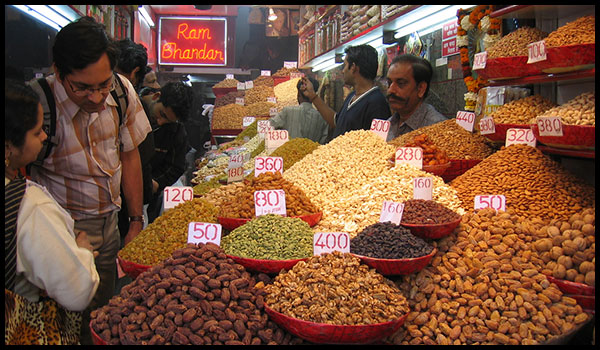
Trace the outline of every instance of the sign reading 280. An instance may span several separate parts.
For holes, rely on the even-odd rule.
[[[227,65],[227,19],[223,17],[162,17],[159,22],[159,64],[168,65],[222,66]]]

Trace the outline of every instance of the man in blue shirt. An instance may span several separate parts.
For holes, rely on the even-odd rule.
[[[372,119],[388,119],[391,113],[387,100],[374,81],[376,77],[378,66],[378,58],[377,51],[368,44],[346,48],[343,71],[344,83],[353,86],[354,90],[347,97],[339,113],[337,113],[332,109],[316,94],[312,85],[307,79],[303,78],[302,91],[315,106],[325,121],[334,129],[332,137],[334,138],[352,130],[370,130]]]

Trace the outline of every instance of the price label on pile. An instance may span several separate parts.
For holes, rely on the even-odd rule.
[[[385,120],[377,119],[373,119],[372,121],[370,130],[374,132],[376,134],[383,138],[383,140],[387,140],[387,136],[390,129],[390,127],[391,123],[389,121]]]
[[[399,147],[396,151],[395,160],[395,164],[408,164],[413,166],[419,169],[422,169],[423,159],[423,152],[422,148],[418,147]]]
[[[244,160],[244,154],[242,153],[238,153],[240,154],[235,154],[230,156],[228,164],[228,169],[231,169],[243,166]]]
[[[227,179],[227,183],[238,182],[243,180],[244,176],[244,170],[243,166],[237,166],[239,167],[232,168],[228,168],[227,171],[227,175],[228,175]]]
[[[245,102],[245,99],[240,97],[237,97],[235,101],[236,104],[244,106]]]
[[[261,135],[264,139],[266,133],[271,130],[275,130],[271,125],[269,121],[267,120],[259,120],[257,123],[257,133]]]
[[[282,190],[264,190],[260,191],[254,191],[255,211],[255,215],[258,216],[269,214],[277,214],[281,215],[286,216],[286,211],[285,192]]]
[[[226,74],[226,79],[234,79],[234,74],[228,74],[230,73]]]
[[[289,134],[287,130],[271,130],[266,132],[265,137],[265,149],[272,151],[289,141]]]
[[[473,64],[473,70],[478,70],[483,69],[486,67],[487,57],[487,51],[483,51],[474,55]]]
[[[243,116],[243,128],[245,128],[249,126],[250,125],[255,122],[256,118],[254,117],[249,116],[245,116],[244,118]]]
[[[531,129],[511,128],[507,130],[506,136],[505,147],[507,147],[513,144],[526,144],[533,147],[536,147],[536,139]]]
[[[304,73],[298,72],[294,72],[290,73],[290,79],[293,79],[300,78],[304,77]]]
[[[527,45],[528,51],[528,59],[527,63],[533,63],[537,62],[544,61],[547,59],[545,48],[545,44],[544,40],[540,40],[542,41],[534,42],[532,43]]]
[[[170,209],[182,203],[193,199],[193,191],[192,187],[187,186],[179,187],[173,186],[169,186],[164,188],[163,193],[163,206],[164,210]]]
[[[237,85],[237,89],[238,91],[242,91],[245,90],[245,83],[243,82],[238,82]]]
[[[391,222],[397,225],[400,224],[404,208],[404,203],[400,203],[391,201],[384,201],[383,204],[379,222]]]
[[[253,82],[251,79],[250,81],[246,81],[245,84],[245,89],[248,90],[253,88],[254,86],[253,87]]]
[[[297,61],[284,61],[284,67],[287,68],[297,68]]]
[[[492,117],[488,116],[482,118],[479,122],[479,126],[480,134],[483,135],[490,134],[494,134],[495,132],[495,124]]]
[[[267,102],[269,102],[275,104],[277,103],[277,98],[275,97],[267,97]]]
[[[205,244],[208,243],[213,243],[220,246],[222,228],[220,224],[199,222],[190,222],[188,226],[188,238],[187,242],[196,244],[201,243]]]
[[[560,117],[549,116],[547,117],[536,117],[536,121],[539,131],[540,136],[563,136],[562,122]]]
[[[313,255],[319,255],[325,253],[331,253],[337,251],[344,253],[350,253],[350,237],[348,233],[344,232],[319,232],[313,235]]]
[[[283,157],[255,157],[255,170],[254,172],[256,177],[263,173],[268,172],[279,172],[283,175]]]
[[[472,133],[475,120],[475,113],[471,112],[463,111],[458,111],[456,116],[456,120],[457,124],[464,128],[466,130]]]
[[[271,76],[271,71],[269,70],[261,70],[261,76]]]
[[[269,111],[269,116],[271,117],[275,117],[278,113],[278,109],[274,107],[275,108],[270,108]]]
[[[506,206],[506,200],[504,195],[476,195],[474,199],[474,209],[479,210],[477,209],[482,209],[491,208],[497,211],[505,211],[506,209],[505,204]]]
[[[433,181],[431,177],[418,177],[414,179],[414,191],[413,198],[415,199],[432,200],[433,185]]]

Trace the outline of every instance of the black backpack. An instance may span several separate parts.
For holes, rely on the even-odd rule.
[[[29,84],[40,97],[40,102],[43,108],[44,117],[43,120],[43,129],[48,137],[44,143],[42,149],[38,155],[38,157],[34,164],[41,165],[44,159],[48,157],[52,150],[53,146],[57,144],[56,135],[56,120],[57,120],[55,99],[52,91],[48,83],[45,78],[41,78],[30,81]],[[127,90],[118,75],[114,72],[116,83],[114,89],[110,92],[117,104],[116,108],[119,116],[119,126],[121,126],[128,106]]]

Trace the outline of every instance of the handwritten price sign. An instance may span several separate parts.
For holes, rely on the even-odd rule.
[[[245,84],[244,82],[238,82],[237,85],[237,89],[238,91],[242,91],[246,89]]]
[[[271,125],[269,121],[267,120],[259,120],[257,123],[257,133],[265,137],[265,135],[268,131],[275,130]]]
[[[507,130],[505,146],[507,147],[513,144],[526,144],[533,147],[536,147],[536,140],[534,135],[531,129],[511,128]]]
[[[269,130],[265,135],[265,148],[269,150],[273,150],[277,148],[285,143],[289,141],[289,134],[287,130]]]
[[[400,224],[404,208],[404,203],[400,203],[391,201],[384,201],[383,204],[379,222],[391,222],[397,225]]]
[[[170,209],[182,203],[193,199],[193,188],[188,186],[182,187],[169,186],[164,188],[163,193],[163,206],[164,210]]]
[[[504,195],[476,195],[474,199],[474,210],[482,209],[491,208],[497,211],[506,211],[506,200]]]
[[[244,118],[243,116],[243,128],[245,128],[249,126],[250,125],[255,122],[256,118],[254,117],[249,116],[245,116]]]
[[[390,129],[390,122],[385,120],[377,119],[373,119],[372,121],[370,130],[374,132],[376,134],[383,138],[383,140],[387,140],[387,136]]]
[[[414,191],[413,198],[415,199],[432,200],[433,185],[433,181],[431,177],[418,177],[414,179]]]
[[[544,61],[547,59],[545,48],[545,44],[544,40],[540,40],[542,41],[534,42],[532,43],[527,46],[528,50],[528,59],[527,63],[533,63],[537,62]]]
[[[235,102],[238,105],[242,105],[242,107],[245,103],[245,99],[243,98],[238,97]]]
[[[254,194],[255,208],[255,212],[256,216],[259,216],[267,214],[279,214],[284,216],[286,215],[286,211],[285,192],[282,190],[265,190],[261,191],[255,191]]]
[[[234,74],[226,74],[226,79],[234,79]]]
[[[562,122],[560,117],[554,117],[550,116],[548,117],[537,117],[536,120],[539,130],[540,136],[563,136]]]
[[[188,238],[187,242],[196,244],[201,243],[205,244],[210,242],[220,246],[222,228],[220,224],[199,222],[190,222],[188,228]]]
[[[495,132],[495,124],[492,117],[488,116],[486,116],[479,121],[479,126],[480,134],[483,135],[490,134],[494,134]]]
[[[255,177],[263,173],[268,172],[279,172],[283,174],[283,157],[255,157]]]
[[[238,166],[240,167],[230,168],[227,171],[228,176],[227,179],[227,183],[238,182],[243,180],[244,176],[244,171],[243,166]]]
[[[337,251],[344,253],[350,253],[350,237],[348,233],[342,232],[320,232],[313,235],[313,255],[319,255],[325,253],[331,253]]]
[[[486,67],[487,57],[487,51],[483,51],[483,52],[475,54],[474,57],[473,66],[472,70],[478,70],[483,69]]]
[[[464,128],[466,130],[472,133],[474,124],[475,118],[475,113],[471,112],[463,111],[458,111],[456,116],[456,120],[457,124]]]
[[[249,81],[245,81],[245,89],[248,90],[253,88],[253,81],[251,80]]]
[[[423,152],[422,148],[418,147],[399,147],[396,152],[395,164],[403,163],[411,165],[417,167],[418,169],[422,169],[423,159]]]

